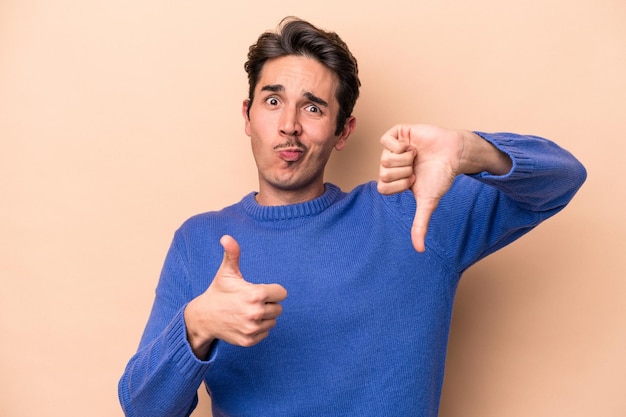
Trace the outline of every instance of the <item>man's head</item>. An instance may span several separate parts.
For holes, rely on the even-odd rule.
[[[245,69],[248,75],[250,107],[254,98],[254,93],[266,60],[291,55],[313,58],[332,71],[336,75],[338,82],[336,97],[340,110],[337,115],[335,135],[339,135],[347,119],[351,115],[359,93],[360,82],[358,76],[358,66],[356,60],[349,50],[347,46],[336,33],[320,30],[308,22],[292,17],[283,19],[276,32],[264,32],[249,49],[248,60],[245,64]]]

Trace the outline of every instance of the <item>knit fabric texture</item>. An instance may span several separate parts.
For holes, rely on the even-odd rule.
[[[425,253],[417,253],[411,244],[410,231],[416,204],[410,191],[386,197],[378,193],[374,182],[366,183],[347,193],[327,182],[324,194],[315,200],[287,206],[259,206],[253,192],[228,208],[191,217],[176,231],[157,288],[153,308],[137,353],[131,358],[119,383],[120,402],[127,416],[188,416],[197,404],[197,390],[204,379],[212,399],[214,416],[414,416],[435,417],[438,412],[454,296],[462,272],[487,255],[508,244],[563,208],[571,199],[587,177],[584,167],[568,152],[542,138],[504,133],[491,134],[479,133],[513,158],[513,169],[506,175],[460,175],[441,201],[430,222]],[[279,283],[287,289],[289,295],[282,303],[283,311],[269,337],[247,349],[216,340],[207,361],[197,360],[187,342],[183,311],[188,302],[206,290],[222,262],[223,252],[218,240],[226,233],[234,237],[241,246],[240,268],[244,278],[251,283]]]

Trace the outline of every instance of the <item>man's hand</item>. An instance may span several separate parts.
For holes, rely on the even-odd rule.
[[[282,307],[279,303],[287,297],[287,291],[278,284],[253,284],[245,281],[239,269],[240,246],[231,236],[226,235],[221,238],[220,242],[224,249],[223,261],[211,284],[205,292],[190,302],[184,312],[188,340],[196,356],[201,359],[205,359],[213,341],[219,339],[235,345],[248,347],[256,344],[268,336],[270,330],[275,326],[277,317],[282,313]]]
[[[417,207],[411,231],[411,236],[414,247],[419,252],[425,251],[425,238],[430,218],[444,194],[448,191],[457,175],[462,174],[470,174],[486,171],[498,175],[507,173],[511,167],[511,159],[491,144],[472,132],[452,130],[426,125],[396,125],[380,138],[384,149],[381,154],[378,189],[383,194],[393,194],[410,189],[415,197]]]

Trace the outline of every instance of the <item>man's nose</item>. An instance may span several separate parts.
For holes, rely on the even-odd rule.
[[[298,136],[302,133],[302,128],[299,120],[298,111],[296,108],[292,108],[286,107],[283,111],[281,116],[280,125],[280,130],[281,134],[289,136]]]

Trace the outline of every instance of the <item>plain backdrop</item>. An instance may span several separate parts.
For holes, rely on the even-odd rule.
[[[381,2],[322,0],[312,2],[268,1],[58,0],[0,0],[0,415],[10,417],[121,417],[116,385],[128,359],[134,354],[149,312],[161,265],[175,229],[189,216],[234,203],[256,187],[256,172],[239,110],[248,90],[243,65],[249,45],[287,15],[296,15],[339,33],[358,57],[363,88],[355,113],[359,126],[344,150],[332,157],[326,179],[346,189],[377,176],[380,134],[397,122],[420,122],[487,131],[510,131],[546,136],[572,151],[588,168],[589,179],[567,209],[527,236],[472,268],[462,280],[455,306],[440,416],[487,417],[624,417],[626,413],[626,254],[626,188],[621,176],[626,145],[626,3],[622,0],[530,0],[522,1],[388,0]],[[211,415],[204,391],[194,416]]]

